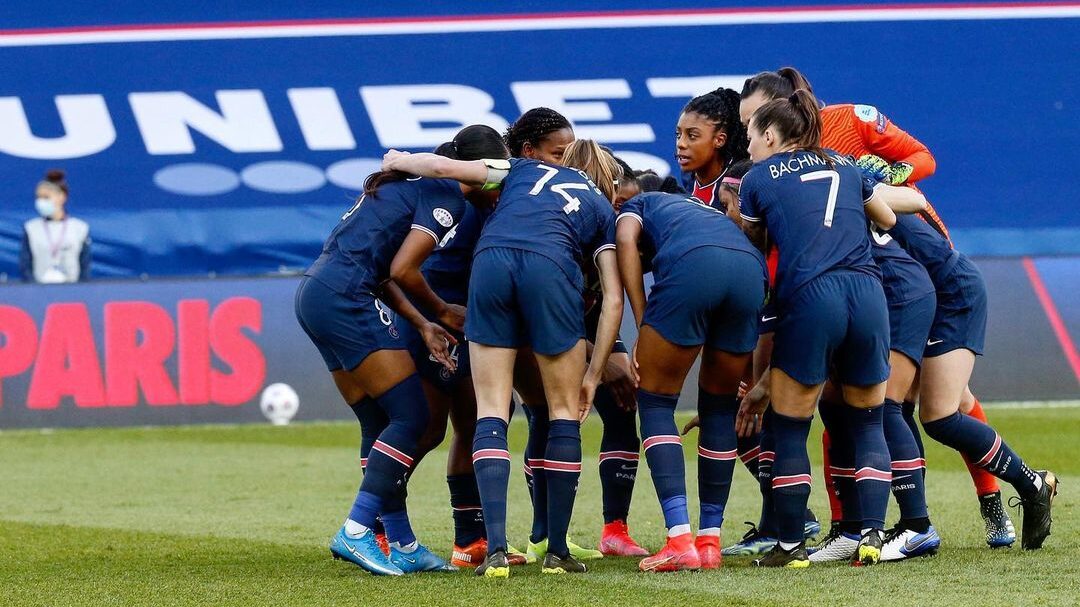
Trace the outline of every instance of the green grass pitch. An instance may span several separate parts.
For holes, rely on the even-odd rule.
[[[755,570],[746,559],[727,559],[721,571],[659,575],[640,574],[633,559],[603,559],[585,576],[540,576],[538,566],[516,569],[509,580],[479,580],[467,572],[377,579],[350,565],[330,559],[326,546],[347,512],[359,480],[357,426],[349,423],[260,426],[0,432],[0,606],[132,605],[252,606],[545,605],[932,605],[974,607],[982,605],[1076,605],[1080,600],[1080,529],[1076,510],[1080,471],[1080,408],[1020,408],[987,408],[993,425],[1035,467],[1053,469],[1062,479],[1062,491],[1055,503],[1053,534],[1040,552],[987,549],[971,483],[958,455],[928,441],[928,494],[933,520],[944,541],[937,557],[860,569],[837,565],[797,571]],[[420,540],[447,556],[453,535],[444,472],[445,450],[429,455],[412,479],[409,507]],[[596,457],[601,424],[595,417],[584,425],[585,465],[570,535],[581,544],[596,544],[601,524]],[[629,521],[633,535],[651,550],[662,542],[662,520],[644,460]],[[739,539],[743,520],[756,520],[757,492],[751,477],[738,465],[724,533],[725,544]],[[509,526],[514,544],[523,545],[529,523],[527,497],[519,464],[515,464],[511,484]],[[812,507],[823,518],[829,517],[820,479],[820,444],[816,431],[809,446],[815,462]],[[525,427],[518,419],[511,426],[511,444],[519,463]],[[696,496],[692,437],[686,443],[690,494]]]

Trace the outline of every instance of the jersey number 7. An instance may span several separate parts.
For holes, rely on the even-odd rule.
[[[824,217],[823,226],[831,228],[832,226],[838,192],[840,176],[835,170],[824,170],[807,173],[800,176],[801,182],[806,182],[826,179],[830,180],[828,198]]]
[[[562,196],[567,201],[562,210],[567,214],[580,210],[581,203],[579,199],[572,195],[568,190],[582,190],[589,191],[590,185],[579,183],[565,183],[551,186],[550,190]],[[547,183],[558,173],[558,169],[539,163],[536,167],[546,172],[538,180],[528,194],[535,196],[539,194]]]

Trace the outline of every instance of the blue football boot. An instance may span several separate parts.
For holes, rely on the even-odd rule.
[[[923,534],[909,529],[904,529],[898,526],[888,532],[880,554],[880,561],[896,561],[923,556],[931,556],[937,552],[941,543],[940,537],[932,525]]]
[[[456,572],[458,568],[450,564],[444,559],[435,554],[423,545],[418,543],[416,548],[411,552],[405,552],[392,545],[390,551],[390,562],[406,574],[424,572]]]
[[[329,549],[335,559],[344,560],[352,563],[375,575],[399,576],[404,572],[394,564],[390,560],[382,551],[377,543],[375,534],[370,528],[358,538],[350,538],[342,528],[330,541]]]

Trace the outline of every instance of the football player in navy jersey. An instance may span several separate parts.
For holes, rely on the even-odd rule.
[[[888,306],[890,333],[890,373],[886,388],[883,427],[891,461],[892,491],[900,510],[900,522],[886,534],[881,554],[881,561],[894,561],[935,553],[940,545],[940,538],[930,522],[925,496],[925,463],[918,440],[905,419],[902,403],[915,381],[936,308],[935,288],[924,268],[914,260],[885,232],[870,224],[872,257],[882,272],[882,282]],[[809,554],[811,562],[850,561],[858,547],[862,522],[861,510],[855,486],[854,442],[841,396],[834,387],[828,386],[820,400],[819,409],[830,438],[828,443],[829,469],[841,507],[842,517],[827,538]]]
[[[461,310],[446,303],[420,278],[415,281],[404,260],[423,260],[459,221],[467,205],[465,196],[479,189],[450,180],[410,178],[405,173],[381,171],[368,177],[363,194],[328,237],[321,255],[307,271],[298,288],[295,304],[298,321],[320,352],[340,392],[361,423],[363,480],[345,524],[330,542],[331,554],[377,574],[392,575],[418,571],[455,569],[416,541],[405,508],[403,489],[418,453],[418,444],[428,425],[429,411],[420,380],[392,310],[377,297],[382,293],[419,333],[433,356],[450,370],[455,367],[448,348],[456,339],[437,322],[426,319],[400,292],[401,288],[445,325],[461,327]],[[374,530],[380,516],[390,543],[388,556],[381,550]],[[503,150],[497,133],[489,128],[486,138]]]
[[[637,434],[633,381],[625,345],[618,339],[605,367],[593,404],[603,423],[599,459],[604,525],[597,551],[567,540],[570,553],[580,561],[612,556],[644,556],[648,554],[629,534],[627,522],[637,472],[640,444]],[[524,455],[525,478],[534,504],[532,525],[526,555],[530,562],[545,558],[547,541],[546,471],[542,466],[548,429],[548,415],[540,375],[533,354],[526,349],[521,349],[516,363],[514,387],[524,400],[523,410],[529,423],[529,438]],[[575,166],[563,155],[575,138],[570,122],[559,113],[548,108],[539,107],[527,111],[507,129],[505,137],[512,156],[535,159],[550,164]],[[586,335],[589,346],[594,342],[601,306],[600,279],[594,265],[585,264]],[[634,180],[628,166],[624,168],[614,202],[616,207],[633,192]]]
[[[451,328],[457,342],[449,348],[455,368],[444,366],[429,351],[420,333],[408,322],[399,327],[419,372],[430,408],[431,421],[419,444],[416,460],[440,444],[445,436],[448,417],[453,429],[447,459],[447,476],[455,533],[451,564],[460,567],[477,567],[487,555],[487,545],[478,490],[471,460],[471,443],[475,429],[476,405],[472,386],[467,343],[460,331],[464,318],[459,314],[460,321]],[[473,252],[484,220],[497,196],[497,192],[473,192],[468,196],[478,204],[466,205],[461,219],[441,240],[429,257],[427,247],[402,248],[395,257],[391,272],[395,282],[411,292],[420,292],[430,287],[429,301],[442,300],[449,309],[464,310]],[[434,153],[457,159],[508,158],[508,152],[497,132],[487,126],[474,125],[462,129],[452,141],[442,144]],[[414,300],[430,319],[438,316],[438,309],[431,310]],[[511,565],[525,565],[524,555],[510,555]]]
[[[622,290],[613,253],[614,212],[611,205],[619,167],[594,141],[580,141],[570,145],[589,146],[594,163],[589,172],[604,177],[597,186],[583,171],[515,158],[508,161],[456,161],[429,154],[411,155],[391,150],[384,158],[383,168],[432,177],[449,177],[475,186],[501,189],[497,207],[482,229],[473,262],[466,318],[478,416],[473,455],[487,532],[489,556],[476,574],[491,577],[509,577],[505,526],[507,485],[510,469],[506,433],[517,349],[531,346],[539,365],[550,416],[549,435],[543,464],[548,476],[548,551],[541,571],[554,574],[585,571],[585,566],[570,555],[565,539],[581,467],[580,422],[588,413],[608,355],[615,342],[622,312]],[[604,302],[593,356],[586,370],[582,261],[590,256],[601,271]]]
[[[919,416],[925,432],[936,440],[960,452],[972,462],[1012,485],[1019,495],[1019,503],[1023,508],[1021,544],[1024,549],[1039,549],[1050,533],[1052,501],[1057,491],[1057,478],[1051,471],[1033,471],[1002,439],[992,427],[958,411],[977,356],[983,353],[987,308],[986,288],[980,272],[973,262],[952,247],[950,242],[927,222],[917,217],[901,217],[888,232],[913,258],[925,267],[936,289],[936,311],[925,347],[919,387]]]
[[[891,474],[882,423],[888,367],[889,336],[888,313],[879,270],[871,257],[866,218],[891,228],[896,216],[852,162],[820,148],[821,121],[815,97],[803,89],[788,98],[771,101],[756,111],[748,126],[750,155],[756,164],[743,179],[740,189],[740,212],[750,238],[763,246],[766,232],[780,250],[777,283],[777,322],[769,374],[761,379],[744,400],[736,421],[741,433],[748,434],[771,397],[775,458],[772,470],[773,498],[780,540],[756,565],[774,567],[807,567],[810,563],[804,543],[804,516],[810,489],[810,466],[805,447],[818,395],[832,368],[841,387],[855,442],[856,482],[863,518],[861,539],[854,561],[864,565],[879,561]]]
[[[739,120],[739,94],[731,89],[719,88],[708,93],[695,97],[688,102],[679,117],[676,127],[676,160],[683,174],[684,188],[704,203],[720,207],[719,193],[722,178],[733,164],[748,157],[745,126]]]
[[[640,561],[641,571],[669,571],[719,568],[721,561],[720,532],[736,456],[735,416],[739,406],[737,391],[757,341],[758,315],[765,298],[767,281],[764,258],[725,213],[694,198],[670,194],[646,192],[624,203],[618,217],[617,238],[619,269],[640,331],[633,355],[639,378],[637,401],[645,453],[667,526],[667,543],[658,553]],[[690,529],[682,445],[673,417],[683,382],[700,351],[703,355],[698,394],[700,526],[696,541]],[[643,239],[656,254],[651,261],[655,282],[646,304],[640,243]]]

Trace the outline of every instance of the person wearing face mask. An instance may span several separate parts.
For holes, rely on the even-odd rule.
[[[45,178],[37,184],[35,206],[38,216],[25,223],[20,255],[20,266],[24,281],[46,284],[69,283],[87,280],[89,276],[90,254],[90,243],[89,228],[86,222],[69,216],[66,210],[68,187],[63,170],[54,169],[47,172]]]

